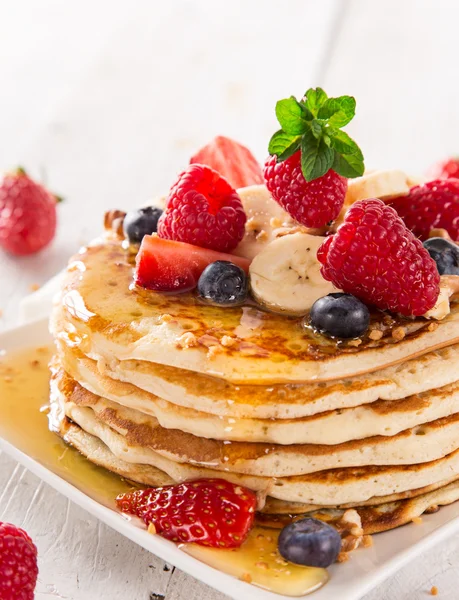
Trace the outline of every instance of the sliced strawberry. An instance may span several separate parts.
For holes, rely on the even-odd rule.
[[[196,153],[190,160],[190,164],[197,163],[206,165],[214,169],[227,179],[231,186],[236,189],[257,184],[261,184],[264,182],[262,170],[258,162],[249,149],[237,142],[225,136],[218,136]]]
[[[253,524],[256,507],[256,496],[252,491],[221,479],[202,479],[175,485],[135,491],[118,496],[116,502],[121,511],[138,516],[148,525],[153,524],[158,534],[175,542],[197,543],[201,545],[222,548],[230,548],[239,547],[245,540]]]
[[[147,236],[143,240],[136,258],[135,283],[141,287],[157,291],[169,292],[190,290],[196,287],[199,277],[208,265],[218,260],[229,261],[238,265],[247,272],[250,264],[249,260],[234,255],[203,248],[189,244],[160,238],[156,235]]]

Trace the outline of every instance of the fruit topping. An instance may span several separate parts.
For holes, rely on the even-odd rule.
[[[116,500],[118,507],[124,512],[138,516],[148,527],[151,523],[159,535],[175,542],[195,543],[218,548],[238,548],[245,540],[253,524],[257,501],[256,496],[252,491],[221,479],[202,479],[180,484],[136,491],[120,495]]]
[[[281,531],[278,541],[278,549],[283,558],[293,563],[306,566],[326,568],[335,562],[341,549],[341,537],[335,528],[323,522],[313,518],[306,518],[294,522],[288,525]]]
[[[38,575],[37,556],[37,549],[31,539],[26,532],[11,524],[0,522],[0,596],[1,600],[33,600]]]
[[[442,179],[459,178],[459,157],[452,157],[438,163],[431,168],[429,174],[431,179]]]
[[[124,234],[129,243],[134,244],[140,243],[145,235],[151,235],[152,233],[156,233],[159,218],[163,212],[160,208],[154,207],[146,207],[128,212],[124,220],[123,228]]]
[[[442,275],[459,275],[459,249],[458,245],[444,238],[430,238],[424,242],[424,246],[436,263],[438,271]]]
[[[363,176],[364,168],[363,156],[357,144],[341,129],[351,121],[355,114],[355,99],[349,96],[329,98],[321,88],[308,90],[302,100],[298,101],[293,96],[279,101],[276,105],[276,115],[282,128],[272,136],[269,145],[270,157],[265,164],[264,175],[267,186],[274,198],[292,217],[305,226],[316,228],[322,227],[337,217],[343,205],[347,187],[347,178]]]
[[[232,305],[241,303],[246,300],[248,293],[248,279],[244,270],[239,266],[231,262],[219,260],[208,265],[200,276],[197,287],[200,297],[204,299],[220,305]]]
[[[421,316],[434,306],[439,295],[439,283],[440,279],[435,262],[421,243],[407,228],[395,210],[378,199],[367,199],[354,204],[345,215],[344,221],[335,234],[327,238],[318,251],[318,259],[323,265],[321,271],[324,277],[345,292],[356,296],[367,304],[372,304],[383,310],[388,310],[408,316],[412,315]]]
[[[158,223],[158,235],[162,238],[185,242],[199,246],[223,252],[228,252],[234,249],[242,239],[244,235],[246,218],[241,201],[237,193],[221,175],[209,167],[197,164],[193,164],[180,174],[177,181],[171,189],[168,196],[166,208]]]
[[[251,289],[254,297],[258,302],[274,311],[291,315],[304,315],[317,299],[336,290],[332,283],[324,279],[320,271],[321,265],[317,259],[317,251],[325,238],[311,235],[307,233],[299,232],[279,237],[270,243],[254,258],[249,269]]]
[[[435,180],[412,188],[409,194],[398,198],[392,199],[390,203],[413,233],[422,240],[428,239],[430,231],[435,228],[441,228],[446,230],[453,240],[459,241],[459,179],[448,179],[446,180]]]
[[[134,279],[136,284],[141,287],[157,291],[170,292],[177,292],[191,290],[195,288],[202,273],[208,265],[217,261],[228,261],[234,263],[247,272],[250,264],[247,259],[229,254],[222,253],[185,243],[162,239],[155,235],[151,236],[147,235],[143,239],[136,260],[136,267]]]
[[[310,323],[314,329],[320,332],[332,336],[346,339],[360,337],[367,331],[370,321],[370,313],[366,305],[353,295],[341,293],[332,293],[315,301],[311,309],[310,316]]]
[[[258,162],[249,149],[232,139],[224,136],[217,136],[212,141],[197,152],[190,160],[190,164],[197,163],[208,166],[221,174],[235,189],[257,184],[263,183],[263,176],[261,168]]]
[[[57,216],[56,211],[56,203],[60,200],[40,184],[32,180],[20,167],[14,172],[6,174],[0,183],[0,247],[14,255],[26,255],[35,253],[47,246],[55,236]]]

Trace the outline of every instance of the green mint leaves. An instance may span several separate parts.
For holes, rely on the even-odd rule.
[[[281,100],[276,105],[276,116],[282,128],[272,136],[269,145],[269,153],[276,156],[280,162],[286,160],[301,148],[301,162],[303,175],[308,182],[321,177],[330,169],[347,178],[360,177],[364,172],[364,158],[358,145],[341,129],[351,121],[355,114],[356,103],[354,97],[344,96],[330,99],[322,88],[308,89],[301,102],[293,97]]]

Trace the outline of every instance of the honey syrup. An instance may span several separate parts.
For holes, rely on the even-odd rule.
[[[133,489],[133,485],[117,475],[95,465],[49,430],[48,420],[49,404],[49,372],[48,365],[53,351],[52,347],[39,347],[16,353],[0,354],[0,437],[102,505],[115,509],[115,498],[119,494]],[[181,549],[204,563],[243,580],[273,592],[295,597],[314,591],[326,583],[328,576],[326,570],[293,565],[283,560],[277,549],[279,530],[257,526],[251,532],[241,548],[230,550],[218,550],[190,544],[181,545]]]

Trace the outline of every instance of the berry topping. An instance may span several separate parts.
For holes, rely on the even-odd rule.
[[[123,227],[124,234],[125,236],[131,244],[135,244],[140,243],[145,235],[151,235],[152,233],[156,233],[158,221],[163,211],[159,208],[155,207],[147,207],[132,211],[127,214],[124,220]]]
[[[56,205],[58,198],[27,176],[23,169],[18,169],[14,172],[6,174],[0,184],[0,247],[14,255],[26,255],[35,253],[47,246],[54,237],[56,228]]]
[[[441,238],[430,238],[424,242],[424,246],[436,263],[438,271],[440,275],[459,275],[459,247],[454,243],[448,240]]]
[[[306,181],[302,172],[300,151],[297,151],[294,155],[282,162],[278,162],[276,156],[270,157],[266,162],[264,172],[267,186],[273,197],[285,211],[289,213],[296,221],[308,227],[317,228],[325,226],[328,222],[333,221],[339,214],[343,204],[347,188],[347,180],[331,169],[323,176],[310,182]]]
[[[321,271],[324,277],[345,292],[355,295],[367,304],[372,304],[383,310],[388,310],[405,315],[423,315],[435,305],[439,294],[439,284],[440,278],[435,263],[421,243],[407,228],[394,209],[386,205],[380,199],[370,199],[356,202],[346,214],[343,223],[334,235],[327,238],[318,251],[318,259],[323,265]]]
[[[248,292],[248,279],[243,269],[237,265],[227,261],[219,260],[206,267],[199,279],[197,288],[200,296],[204,299],[220,305],[229,305],[241,303],[247,298]]]
[[[333,293],[321,298],[314,303],[311,309],[310,316],[310,322],[313,327],[320,332],[334,337],[347,338],[355,338],[361,336],[367,331],[370,321],[370,313],[366,305],[361,302],[358,298],[349,294],[339,293]]]
[[[116,500],[118,507],[124,512],[138,516],[148,525],[153,524],[158,534],[175,542],[197,543],[201,545],[222,548],[239,547],[245,540],[253,524],[256,506],[256,495],[249,490],[221,479],[202,479],[180,484],[136,491],[120,495]]]
[[[440,179],[459,178],[459,157],[453,157],[440,162],[435,165],[430,170],[430,179]]]
[[[37,558],[37,548],[25,531],[10,524],[0,522],[0,596],[1,600],[33,600],[38,573]]]
[[[208,166],[218,172],[236,189],[257,184],[263,183],[263,176],[261,168],[258,162],[248,148],[237,142],[225,136],[217,136],[208,144],[196,153],[190,160],[190,164],[197,163]]]
[[[346,178],[360,177],[364,171],[363,155],[355,142],[341,129],[351,121],[355,114],[355,99],[349,96],[329,98],[321,88],[308,90],[302,100],[298,101],[293,96],[279,101],[276,105],[276,116],[282,128],[272,136],[269,145],[270,157],[265,164],[264,173],[266,184],[276,201],[295,219],[305,226],[315,228],[322,227],[337,217],[343,205],[347,187]]]
[[[170,292],[191,290],[195,288],[202,273],[208,265],[217,261],[228,261],[238,265],[247,273],[251,261],[244,258],[203,248],[189,244],[162,239],[157,236],[144,236],[136,258],[135,283],[141,287],[157,291]]]
[[[390,203],[413,233],[422,240],[428,239],[430,231],[435,228],[445,229],[453,240],[459,240],[459,179],[448,179],[446,180],[437,180],[412,188],[408,195],[392,199]]]
[[[190,166],[181,174],[169,193],[166,208],[158,223],[158,235],[162,238],[185,242],[206,248],[226,252],[233,250],[244,237],[246,217],[240,198],[236,192],[220,174],[208,167],[201,165],[195,164]]]
[[[284,559],[293,563],[306,566],[326,568],[335,562],[341,549],[341,538],[337,530],[322,521],[312,518],[306,518],[294,522],[286,526],[281,532],[278,539],[278,548],[280,553]]]

